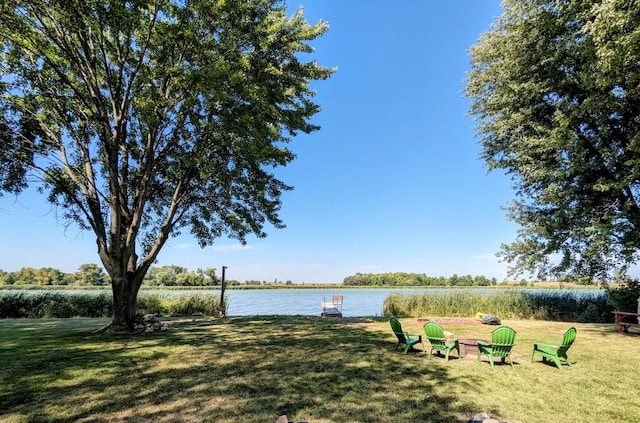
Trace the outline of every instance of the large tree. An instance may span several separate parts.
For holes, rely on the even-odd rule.
[[[309,42],[326,32],[328,25],[321,21],[311,26],[300,11],[288,17],[282,0],[4,0],[0,7],[1,93],[5,106],[3,120],[10,129],[13,150],[30,154],[11,154],[29,169],[28,181],[41,181],[48,193],[48,200],[64,211],[64,217],[95,233],[98,255],[112,281],[114,315],[109,330],[131,330],[135,317],[135,303],[143,278],[168,238],[187,227],[203,247],[224,235],[246,242],[247,235],[265,236],[265,224],[280,228],[281,193],[292,188],[274,176],[274,167],[287,165],[295,156],[286,144],[299,131],[307,133],[319,128],[309,121],[320,107],[312,101],[311,81],[328,78],[333,70],[302,59],[302,53],[313,52]],[[8,180],[14,181],[20,173],[13,172]]]
[[[517,195],[507,208],[509,217],[520,225],[517,238],[513,243],[503,246],[499,255],[512,264],[511,274],[530,272],[544,278],[562,275],[606,277],[615,269],[625,269],[637,260],[640,246],[640,212],[638,196],[640,192],[640,0],[505,0],[502,4],[504,12],[470,50],[472,68],[467,81],[466,94],[471,100],[470,112],[477,121],[481,155],[491,170],[501,169],[511,176]]]

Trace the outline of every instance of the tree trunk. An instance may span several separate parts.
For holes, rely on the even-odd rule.
[[[112,321],[104,329],[109,332],[133,332],[136,318],[136,307],[138,291],[141,284],[136,279],[133,275],[129,274],[121,277],[112,277],[113,309],[113,314]]]

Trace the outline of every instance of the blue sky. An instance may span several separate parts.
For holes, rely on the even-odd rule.
[[[288,2],[291,10],[303,5],[307,21],[327,20],[332,27],[322,38],[312,42],[317,51],[311,56],[324,66],[339,68],[329,80],[313,83],[322,110],[313,120],[323,128],[309,135],[299,135],[290,145],[298,159],[276,173],[296,190],[284,194],[281,216],[287,227],[281,230],[269,228],[267,239],[250,238],[246,247],[226,238],[203,250],[188,236],[171,239],[160,255],[157,266],[172,264],[194,269],[227,266],[227,278],[239,280],[292,281],[296,283],[338,283],[354,273],[415,272],[431,276],[480,275],[505,280],[507,267],[494,256],[501,244],[514,241],[517,229],[501,209],[514,195],[509,179],[500,173],[488,173],[480,160],[472,122],[466,115],[469,102],[461,96],[466,72],[469,68],[468,49],[501,11],[498,0],[459,0],[452,2],[417,0],[296,0]],[[74,273],[82,263],[99,263],[94,237],[60,221],[43,197],[31,190],[19,197],[0,197],[0,269],[13,272],[23,267],[51,267]]]

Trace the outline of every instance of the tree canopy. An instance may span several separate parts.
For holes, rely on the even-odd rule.
[[[495,278],[489,279],[482,275],[476,276],[467,275],[461,276],[454,274],[447,278],[443,276],[434,277],[423,274],[400,272],[389,272],[376,274],[366,273],[358,273],[345,277],[343,283],[347,286],[483,286],[496,285],[497,281]]]
[[[95,233],[98,255],[112,281],[115,315],[110,327],[115,330],[131,329],[135,314],[135,302],[141,282],[168,238],[187,228],[204,247],[223,235],[245,242],[248,235],[265,236],[264,225],[283,228],[279,214],[282,193],[293,188],[276,177],[273,169],[295,159],[287,144],[299,131],[307,133],[319,129],[309,121],[320,108],[313,100],[312,81],[328,78],[334,70],[301,59],[313,50],[309,43],[329,29],[324,21],[311,25],[304,19],[302,8],[288,18],[285,4],[277,0],[182,0],[5,0],[0,8],[0,60],[2,120],[13,144],[2,145],[0,157],[16,159],[29,173],[2,174],[7,188],[19,189],[26,180],[40,182],[48,193],[48,200],[64,211],[64,217]]]
[[[520,225],[516,241],[502,246],[499,256],[512,264],[511,273],[532,272],[541,278],[564,275],[604,277],[637,261],[640,244],[640,209],[638,203],[640,183],[640,3],[636,0],[505,0],[503,13],[470,50],[472,68],[467,79],[466,96],[471,99],[470,113],[476,120],[482,159],[488,164],[489,170],[501,169],[511,176],[517,197],[507,207],[508,217]]]

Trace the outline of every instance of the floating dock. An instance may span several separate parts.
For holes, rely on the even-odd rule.
[[[322,309],[321,316],[326,317],[342,317],[342,313],[343,297],[342,295],[334,295],[331,302],[325,302],[323,297],[321,304]]]

